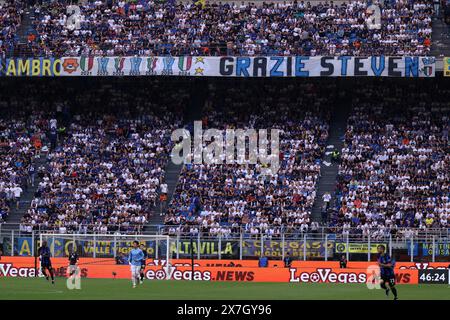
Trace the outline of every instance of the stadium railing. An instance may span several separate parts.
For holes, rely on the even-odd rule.
[[[150,232],[145,229],[132,234],[167,234],[171,237],[173,245],[171,253],[173,259],[191,258],[200,259],[231,259],[235,260],[256,259],[264,255],[275,260],[282,260],[288,253],[294,259],[305,261],[309,260],[328,261],[338,260],[344,254],[349,261],[371,261],[376,258],[378,244],[385,245],[389,252],[398,260],[416,262],[425,262],[448,261],[450,254],[450,229],[399,229],[400,236],[389,234],[368,237],[358,234],[344,234],[335,232],[342,230],[323,227],[314,232],[302,233],[283,233],[278,236],[270,236],[262,234],[252,234],[242,232],[225,235],[220,234],[212,236],[206,233],[191,234],[180,232],[169,234],[164,232],[164,228],[159,228],[160,232]],[[2,224],[0,228],[0,249],[6,256],[34,256],[37,239],[41,233],[53,233],[58,234],[60,230],[38,229],[31,232],[20,231],[17,225]],[[82,239],[83,233],[73,232],[63,239],[56,238],[58,245],[67,248],[68,241],[76,243],[79,250],[83,250],[86,241]],[[91,251],[80,252],[80,256],[95,257],[95,253]],[[94,247],[99,248],[106,245],[103,241],[99,240],[97,246],[94,242]],[[115,251],[109,248],[111,258],[115,257]],[[92,233],[88,234],[97,234],[100,240],[105,233]],[[128,234],[115,232],[118,237],[122,234]],[[156,244],[148,243],[150,248]]]
[[[393,229],[387,229],[383,232],[378,228],[369,228],[364,236],[362,229],[357,227],[346,228],[337,226],[318,225],[315,229],[310,228],[307,232],[303,232],[298,229],[287,231],[284,226],[278,228],[282,232],[273,235],[263,234],[266,238],[280,238],[283,236],[287,238],[296,238],[301,237],[305,234],[317,239],[324,240],[326,236],[331,234],[338,239],[343,239],[348,237],[353,240],[364,240],[368,238],[367,234],[371,235],[372,239],[386,238],[390,236],[394,239],[406,239],[411,237],[415,237],[420,239],[443,238],[450,238],[450,227],[446,228],[435,228],[437,227],[423,228],[401,227]],[[212,235],[211,233],[202,231],[203,229],[201,225],[186,224],[180,225],[161,225],[139,224],[107,224],[108,232],[102,232],[96,231],[100,226],[96,224],[81,224],[78,229],[68,229],[65,233],[70,234],[74,233],[81,234],[85,233],[110,234],[118,233],[123,234],[161,234],[173,236],[191,236],[190,231],[181,231],[180,229],[186,229],[195,228],[199,230],[201,237],[209,237],[218,238],[219,236],[226,237],[228,235],[220,234]],[[19,234],[26,235],[32,233],[23,230],[20,223],[9,223],[0,223],[0,234],[14,229]],[[62,233],[58,226],[54,226],[50,227],[44,224],[37,224],[33,226],[32,231],[38,234],[43,233]],[[230,234],[236,236],[242,235],[246,238],[257,238],[261,236],[261,232],[252,235],[249,230],[243,227],[239,227],[236,231]],[[233,230],[237,229],[225,226]],[[175,228],[175,232],[170,230]]]

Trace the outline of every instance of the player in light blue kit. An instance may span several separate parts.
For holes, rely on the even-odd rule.
[[[140,273],[141,263],[144,258],[144,254],[140,248],[139,250],[139,242],[137,241],[133,241],[133,248],[129,253],[128,260],[131,267],[131,273],[133,288],[137,287],[136,286],[136,283],[139,281],[140,277]]]

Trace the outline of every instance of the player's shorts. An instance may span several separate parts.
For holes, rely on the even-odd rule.
[[[78,268],[78,267],[79,266],[70,264],[68,269],[69,273],[69,274],[74,273],[76,273]]]
[[[146,263],[147,262],[143,261],[141,263],[141,269],[145,269],[146,265]]]
[[[381,278],[384,282],[389,284],[390,286],[394,286],[396,284],[395,279],[395,275],[391,274],[393,275],[382,275]]]
[[[41,262],[41,268],[51,269],[52,267],[51,262]]]
[[[134,275],[138,275],[140,274],[141,266],[139,265],[131,265],[131,272],[132,276]]]

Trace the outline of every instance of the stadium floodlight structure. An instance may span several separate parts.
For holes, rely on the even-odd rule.
[[[41,233],[39,237],[39,243],[35,244],[36,248],[41,246],[45,240],[50,249],[52,258],[61,257],[68,257],[71,252],[76,252],[80,258],[97,258],[82,263],[97,264],[95,263],[108,264],[127,264],[128,253],[132,246],[133,241],[137,240],[146,247],[149,259],[153,259],[164,265],[165,268],[169,268],[171,264],[171,246],[175,245],[175,241],[167,235],[134,235],[112,234],[70,234],[48,233]]]

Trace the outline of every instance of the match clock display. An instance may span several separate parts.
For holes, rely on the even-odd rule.
[[[428,284],[450,284],[450,270],[446,269],[422,269],[424,270],[419,270],[419,283]]]

